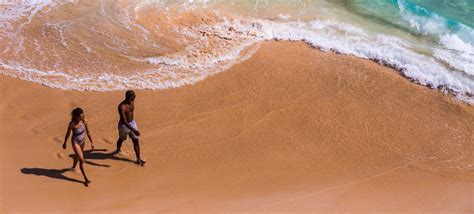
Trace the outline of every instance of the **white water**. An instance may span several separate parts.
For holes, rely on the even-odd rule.
[[[396,68],[407,77],[420,84],[444,91],[449,91],[459,98],[469,103],[474,103],[474,49],[469,40],[473,30],[466,26],[454,33],[448,30],[441,17],[420,17],[402,10],[403,19],[416,31],[422,34],[422,38],[354,18],[354,22],[348,21],[351,14],[331,8],[322,8],[317,16],[304,16],[286,11],[265,18],[266,14],[251,16],[233,9],[207,6],[206,2],[185,2],[176,9],[164,3],[153,1],[143,1],[138,4],[121,2],[113,5],[107,1],[102,2],[93,15],[70,17],[61,13],[62,8],[66,5],[84,4],[71,1],[54,3],[46,1],[25,1],[20,4],[4,4],[0,16],[1,36],[0,73],[57,88],[69,90],[119,90],[131,88],[140,89],[162,89],[192,84],[218,72],[223,71],[235,63],[250,57],[254,50],[243,54],[243,50],[261,41],[276,39],[280,40],[303,41],[324,51],[330,50],[363,58],[373,59]],[[148,9],[163,16],[156,23],[144,20],[147,14],[141,15]],[[172,39],[179,45],[171,47],[158,38]],[[138,68],[125,68],[124,58],[131,63],[138,63]],[[43,25],[41,33],[31,32],[32,26]],[[194,15],[184,21],[177,18],[184,13]],[[60,14],[61,20],[50,18],[49,14]],[[28,52],[28,46],[34,47],[32,51]],[[39,54],[48,56],[38,58]],[[75,63],[75,60],[87,63]]]

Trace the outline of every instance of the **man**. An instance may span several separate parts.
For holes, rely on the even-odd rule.
[[[119,138],[117,141],[117,148],[116,153],[120,153],[122,144],[126,139],[128,134],[134,144],[134,148],[137,160],[136,161],[137,164],[143,166],[146,162],[140,158],[140,152],[139,141],[138,137],[140,136],[140,132],[138,130],[136,123],[134,119],[134,109],[135,91],[130,90],[125,93],[125,100],[121,102],[118,106],[118,110],[120,118],[118,125],[119,134]]]

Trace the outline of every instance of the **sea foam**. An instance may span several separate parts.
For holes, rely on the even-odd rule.
[[[3,39],[10,39],[14,45],[5,45],[0,58],[0,73],[49,86],[69,90],[121,90],[129,88],[142,89],[163,89],[196,83],[211,75],[225,70],[234,64],[250,57],[256,50],[244,51],[260,42],[270,40],[303,41],[321,50],[353,55],[361,58],[374,60],[397,69],[405,76],[422,85],[448,92],[469,103],[474,103],[474,62],[472,40],[472,29],[460,23],[453,24],[448,20],[434,13],[420,16],[405,8],[403,1],[399,1],[400,10],[404,19],[414,31],[424,36],[433,36],[437,44],[431,45],[416,43],[416,39],[408,40],[382,32],[375,32],[358,25],[329,18],[323,19],[300,20],[289,15],[280,13],[277,20],[245,16],[216,9],[208,9],[204,15],[193,9],[183,12],[192,14],[190,19],[179,19],[180,13],[160,6],[162,10],[156,12],[168,14],[160,21],[170,21],[172,27],[169,35],[161,29],[167,28],[159,23],[152,25],[139,19],[141,10],[156,3],[130,5],[115,14],[108,14],[107,5],[101,3],[97,13],[103,17],[119,17],[110,21],[111,29],[135,36],[131,38],[120,35],[115,36],[111,31],[99,31],[101,26],[91,26],[92,30],[78,33],[94,37],[88,42],[67,33],[81,20],[70,21],[67,25],[45,23],[46,28],[55,31],[57,36],[44,44],[40,42],[46,38],[44,32],[39,35],[31,35],[23,31],[36,16],[46,14],[54,8],[60,8],[60,4],[45,1],[40,4],[33,0],[26,6],[5,6],[10,9],[0,16],[0,24],[6,27],[1,30]],[[109,57],[119,56],[135,63],[141,63],[143,68],[126,72],[115,72],[117,68],[111,69],[103,68],[91,71],[82,71],[77,66],[64,64],[65,57],[73,52],[79,57],[95,57],[97,65],[101,65],[101,53],[113,53]],[[160,51],[167,47],[152,36],[169,36],[185,45],[174,52],[147,56],[135,51],[145,48]],[[50,66],[32,64],[26,61],[30,56],[23,52],[23,46],[31,43],[39,54],[51,52]],[[42,46],[58,44],[62,46],[48,50]],[[93,43],[102,39],[110,39],[110,42]],[[64,54],[55,53],[62,48],[67,49]],[[62,4],[75,3],[70,1],[61,1]],[[173,24],[173,20],[178,20],[178,24]],[[419,51],[421,45],[424,51]]]

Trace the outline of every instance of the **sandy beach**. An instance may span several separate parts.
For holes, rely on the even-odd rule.
[[[123,99],[124,91],[100,92],[60,90],[0,75],[0,213],[54,212],[67,213],[91,212],[98,213],[227,212],[264,213],[272,212],[375,213],[474,213],[474,107],[456,100],[453,96],[412,83],[394,70],[371,61],[317,50],[302,42],[269,41],[261,43],[257,52],[247,60],[195,84],[167,90],[136,90],[135,113],[141,136],[142,157],[148,162],[143,168],[133,163],[135,159],[132,143],[128,139],[123,146],[124,154],[112,155],[117,137],[117,105]],[[81,173],[66,171],[72,165],[70,144],[66,151],[61,148],[71,111],[74,107],[83,107],[97,150],[86,152],[86,170],[93,183],[88,187],[83,186]]]

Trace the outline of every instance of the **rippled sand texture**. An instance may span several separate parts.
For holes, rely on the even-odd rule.
[[[335,212],[360,213],[373,212],[396,213],[404,212],[457,213],[474,213],[473,134],[474,107],[453,101],[448,95],[408,82],[395,71],[367,60],[317,51],[302,43],[280,42],[265,42],[250,59],[194,85],[159,91],[137,90],[136,119],[141,132],[141,143],[144,159],[148,161],[146,167],[140,167],[131,162],[135,158],[130,140],[124,144],[124,155],[110,156],[115,147],[117,118],[116,107],[123,97],[123,91],[99,92],[60,91],[4,76],[0,77],[0,203],[0,212],[173,212]],[[71,109],[77,106],[84,107],[98,151],[87,152],[86,169],[93,183],[87,188],[80,183],[82,176],[65,170],[70,167],[72,150],[62,150],[61,145]]]

